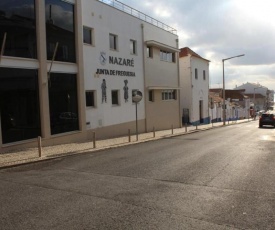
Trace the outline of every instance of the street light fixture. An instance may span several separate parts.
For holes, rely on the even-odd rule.
[[[235,58],[245,56],[245,54],[240,54],[242,55],[239,55],[231,57],[224,59],[222,59],[223,67],[223,125],[225,125],[226,114],[225,113],[225,84],[224,69],[224,61]]]

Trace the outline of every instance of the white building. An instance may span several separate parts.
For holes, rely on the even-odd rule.
[[[143,93],[143,98],[137,107],[139,132],[151,131],[153,127],[157,129],[163,129],[180,126],[179,94],[178,37],[174,29],[117,1],[79,0],[33,0],[17,1],[13,4],[7,4],[10,0],[1,0],[0,5],[1,11],[0,26],[0,41],[4,52],[0,59],[0,109],[1,113],[0,152],[18,148],[36,146],[36,137],[41,135],[43,145],[49,145],[91,139],[91,132],[95,131],[98,138],[103,138],[126,135],[129,128],[134,134],[136,117],[135,105],[132,101],[132,91],[139,90]]]
[[[87,106],[86,111],[87,129],[92,131],[97,130],[98,136],[103,137],[126,134],[129,128],[134,132],[135,130],[135,105],[132,101],[132,91],[139,90],[143,93],[143,98],[138,106],[138,110],[139,130],[143,132],[155,129],[170,129],[172,124],[175,128],[180,126],[180,121],[178,91],[179,87],[178,58],[178,38],[173,29],[169,27],[169,31],[165,30],[150,23],[145,22],[134,16],[137,11],[119,2],[113,1],[116,8],[100,1],[83,0],[83,25],[85,30],[89,31],[92,42],[84,44],[84,70],[86,95],[92,95],[95,101],[93,106]],[[105,80],[106,86],[106,102],[102,97],[102,88],[103,80]],[[125,11],[132,12],[131,15],[125,13]],[[166,26],[159,22],[159,26]]]
[[[209,63],[210,61],[203,58],[187,47],[181,49],[180,54],[180,84],[182,89],[181,94],[181,103],[180,107],[183,113],[183,123],[190,123],[194,125],[204,123],[209,123],[210,119],[209,112],[208,96],[209,88]]]

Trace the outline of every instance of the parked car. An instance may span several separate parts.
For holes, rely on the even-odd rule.
[[[263,127],[263,125],[269,125],[275,127],[275,111],[268,111],[266,112],[261,114],[260,118],[259,119],[259,127]]]

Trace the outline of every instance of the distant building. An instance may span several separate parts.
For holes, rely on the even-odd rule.
[[[186,47],[181,49],[179,56],[180,68],[180,84],[182,89],[181,92],[181,103],[180,107],[182,111],[183,117],[183,123],[189,123],[194,125],[198,124],[209,123],[210,121],[208,105],[209,77],[209,60],[203,58],[189,48]]]
[[[226,121],[231,120],[236,120],[246,118],[249,116],[250,102],[250,98],[245,95],[244,94],[245,90],[241,89],[242,90],[225,90],[225,102],[226,108],[225,119]],[[217,89],[209,89],[209,95],[212,99],[214,103],[215,104],[219,104],[212,109],[216,110],[221,111],[221,115],[220,120],[223,120],[223,113],[222,109],[223,101],[223,89],[219,88],[215,88]],[[213,116],[212,120],[217,121],[215,120],[219,121],[219,117],[217,117]],[[215,115],[215,111],[211,111],[209,115],[213,114]]]
[[[266,87],[261,85],[258,83],[252,83],[246,82],[248,83],[243,84],[240,86],[236,86],[235,90],[236,89],[243,89],[245,90],[244,94],[248,96],[250,99],[250,106],[253,108],[255,108],[255,111],[266,110],[267,110],[273,107],[274,101],[274,90],[270,90]]]

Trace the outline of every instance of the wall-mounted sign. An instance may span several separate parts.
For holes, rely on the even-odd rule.
[[[133,57],[132,59],[130,59],[119,57],[110,56],[108,57],[106,53],[107,52],[101,51],[100,53],[99,60],[102,65],[104,65],[108,62],[110,64],[124,66],[134,67],[134,61]]]
[[[125,71],[114,70],[102,69],[97,69],[97,70],[96,74],[107,75],[123,76],[131,77],[135,77],[135,72]]]
[[[107,61],[107,57],[105,52],[100,52],[100,56],[99,59],[101,64],[104,65],[105,65]]]
[[[99,60],[101,64],[101,65],[105,65],[107,63],[114,65],[130,67],[134,67],[134,59],[130,59],[118,57],[109,56],[109,58],[106,53],[102,51],[103,52],[100,52]],[[125,76],[128,77],[135,77],[135,72],[130,71],[114,70],[106,69],[102,69],[98,68],[95,74],[97,75],[95,76],[104,75]]]

